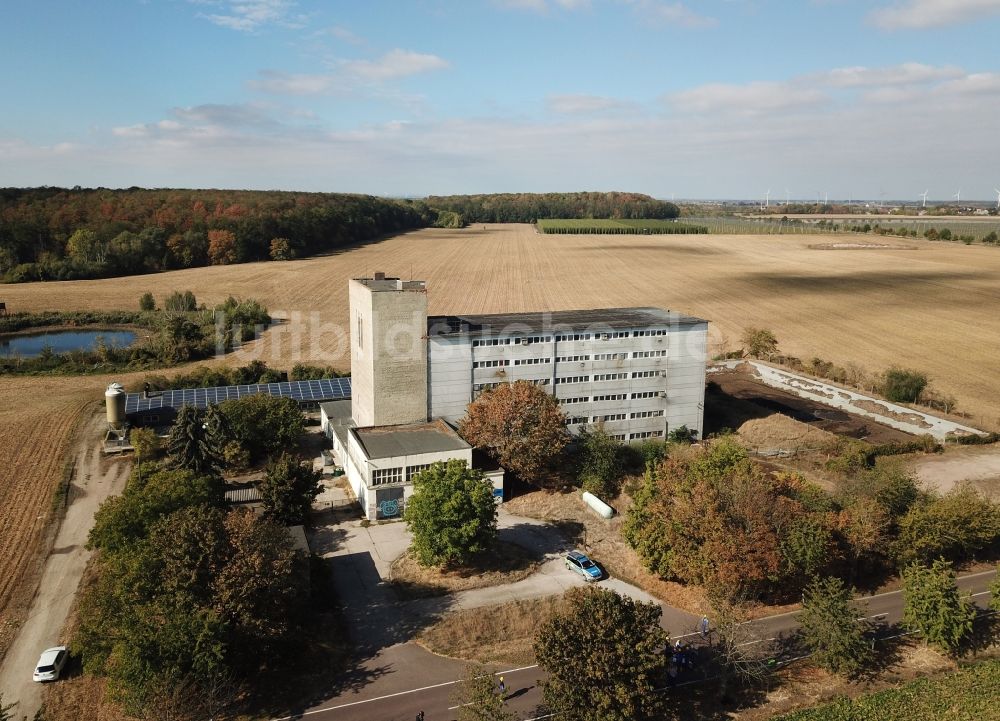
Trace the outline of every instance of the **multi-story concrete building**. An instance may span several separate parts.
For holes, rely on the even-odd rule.
[[[684,426],[700,436],[703,430],[707,321],[656,308],[625,308],[533,313],[428,317],[428,415],[456,422],[464,415],[467,405],[486,390],[498,384],[525,380],[543,387],[559,401],[574,432],[585,426],[602,422],[609,433],[623,441],[664,437],[668,431]]]
[[[374,278],[350,280],[352,399],[322,404],[322,421],[338,461],[369,518],[391,517],[400,512],[409,493],[412,476],[433,462],[455,458],[484,469],[502,497],[503,470],[486,462],[453,431],[472,401],[497,384],[526,380],[544,388],[560,402],[572,432],[600,423],[614,437],[624,442],[665,436],[671,430],[685,426],[700,437],[703,426],[707,321],[655,308],[631,308],[486,315],[427,316],[426,285],[421,281],[404,281],[377,273]]]

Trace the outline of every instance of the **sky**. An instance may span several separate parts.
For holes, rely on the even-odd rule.
[[[208,187],[353,192],[398,196],[460,193],[616,190],[643,192],[662,198],[761,198],[768,189],[772,199],[914,199],[927,190],[931,199],[996,199],[1000,181],[1000,0],[221,0],[7,0],[0,10],[0,186]]]

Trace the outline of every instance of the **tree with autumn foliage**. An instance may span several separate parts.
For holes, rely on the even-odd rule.
[[[811,489],[800,477],[788,474],[770,474],[749,458],[746,450],[731,436],[711,441],[705,450],[682,458],[672,457],[648,473],[622,528],[626,539],[653,572],[663,577],[705,585],[710,592],[720,596],[766,596],[793,590],[837,560],[838,554],[833,531],[836,516],[819,507],[812,508]]]
[[[512,471],[525,480],[534,480],[558,457],[569,441],[564,415],[555,399],[542,388],[526,381],[519,381],[509,384],[502,384],[484,393],[468,407],[467,415],[460,424],[459,431],[463,438],[473,445],[485,448],[506,469]]]
[[[210,264],[215,265],[225,265],[235,263],[237,258],[236,251],[236,237],[233,232],[226,230],[212,230],[208,232],[208,256]]]

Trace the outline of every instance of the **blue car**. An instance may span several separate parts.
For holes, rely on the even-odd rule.
[[[599,567],[583,553],[574,550],[568,553],[565,557],[565,563],[567,568],[580,574],[588,581],[594,581],[598,580],[602,577],[602,573]]]

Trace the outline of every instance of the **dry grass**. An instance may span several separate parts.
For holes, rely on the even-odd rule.
[[[512,583],[522,580],[536,571],[540,565],[540,560],[521,547],[511,543],[499,542],[494,552],[484,556],[482,563],[465,568],[444,570],[433,567],[422,567],[409,550],[392,563],[391,574],[392,583],[400,595],[407,598],[416,598],[443,595],[468,590]]]
[[[533,642],[541,626],[567,604],[563,596],[552,596],[544,598],[518,601],[489,607],[456,611],[447,614],[433,625],[421,631],[415,640],[430,651],[444,656],[483,663],[501,663],[521,666],[534,663]]]

